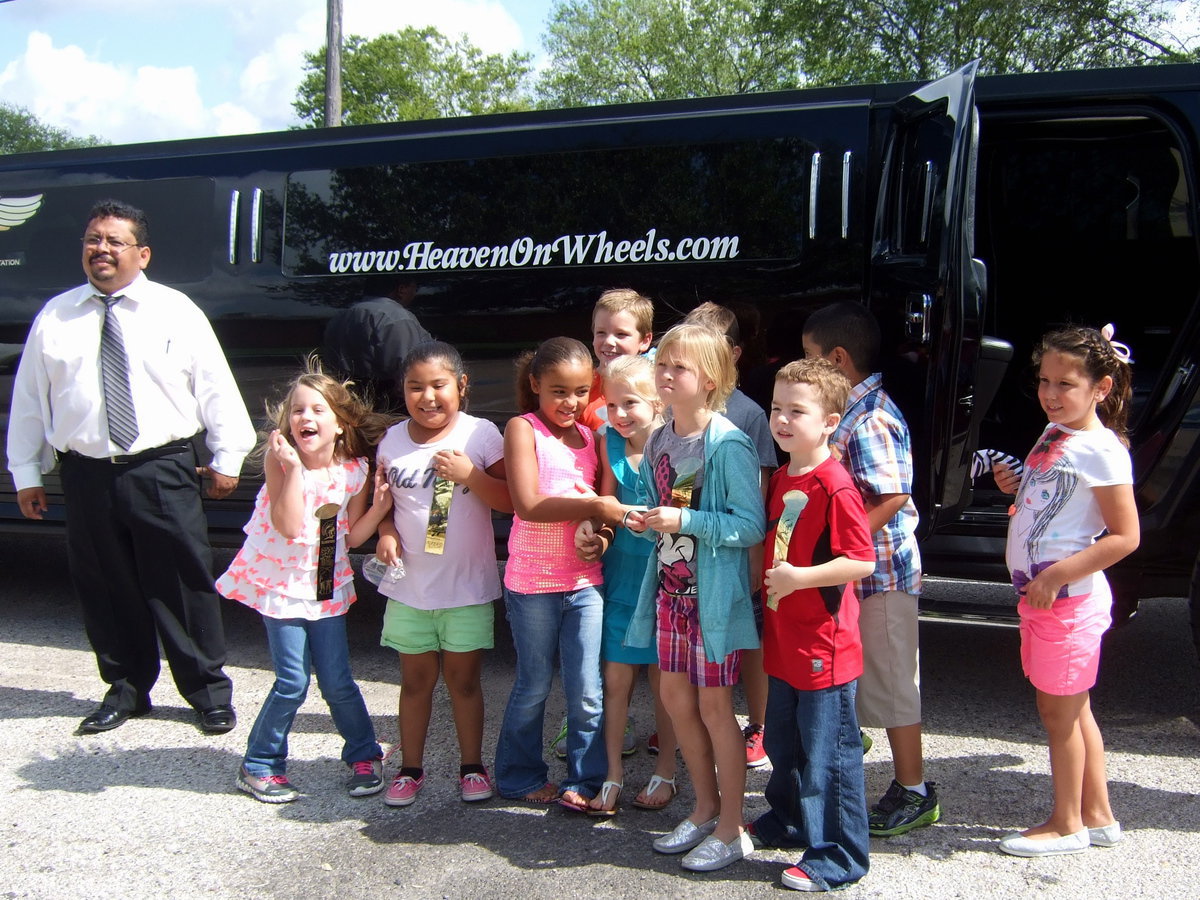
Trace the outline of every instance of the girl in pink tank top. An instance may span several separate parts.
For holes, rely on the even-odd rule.
[[[576,556],[574,538],[576,523],[590,517],[608,523],[603,531],[611,542],[611,527],[625,512],[615,497],[596,495],[598,460],[593,432],[576,421],[588,402],[592,379],[591,354],[583,344],[570,338],[552,338],[518,363],[517,396],[524,414],[508,421],[504,437],[505,461],[515,513],[504,580],[506,611],[517,652],[517,674],[502,724],[495,764],[496,784],[502,796],[544,804],[556,800],[569,809],[586,812],[606,773],[606,758],[601,734],[602,702],[600,663],[603,605],[601,566],[598,561],[582,562]],[[560,787],[550,783],[543,751],[544,704],[552,684],[554,654],[558,652],[567,708],[567,776]]]

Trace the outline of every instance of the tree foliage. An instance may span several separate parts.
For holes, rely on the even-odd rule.
[[[371,39],[353,35],[346,38],[342,53],[343,124],[349,125],[522,110],[531,107],[527,84],[531,70],[530,55],[521,53],[486,55],[464,37],[452,43],[434,27],[408,28]],[[305,74],[293,106],[306,127],[324,126],[325,47],[305,55]]]
[[[781,26],[783,12],[760,0],[563,0],[554,6],[544,40],[551,66],[539,82],[539,97],[544,105],[561,106],[762,91],[799,85],[802,80],[793,35]]]
[[[1191,60],[1194,55],[1162,35],[1168,12],[1161,0],[800,0],[559,0],[551,11],[545,44],[551,63],[539,82],[539,95],[544,105],[570,105],[747,92],[794,86],[930,79],[980,57],[983,72],[995,74]]]
[[[6,154],[96,146],[106,143],[96,136],[77,137],[66,130],[43,123],[25,108],[0,102],[0,154]]]
[[[830,84],[858,81],[887,81],[934,78],[979,57],[983,73],[993,74],[1134,65],[1162,61],[1180,61],[1184,58],[1157,39],[1168,14],[1159,0],[932,0],[781,0],[773,5],[789,33],[795,34],[812,82]]]

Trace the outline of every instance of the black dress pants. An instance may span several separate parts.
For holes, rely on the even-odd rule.
[[[196,709],[231,704],[232,684],[223,670],[226,654],[219,600],[213,586],[212,557],[202,505],[194,449],[187,448],[163,457],[124,464],[67,454],[62,457],[61,470],[65,499],[68,558],[72,582],[82,607],[85,626],[103,680],[110,685],[104,701],[120,710],[141,709],[159,675],[159,639],[179,694]]]

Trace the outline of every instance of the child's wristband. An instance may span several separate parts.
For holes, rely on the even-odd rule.
[[[633,513],[636,509],[630,508],[624,514],[621,520],[621,527],[628,528],[627,521],[629,515]]]

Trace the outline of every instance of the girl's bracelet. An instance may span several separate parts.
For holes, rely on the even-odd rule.
[[[628,528],[627,521],[629,515],[636,510],[630,507],[624,514],[620,523],[622,528]]]

